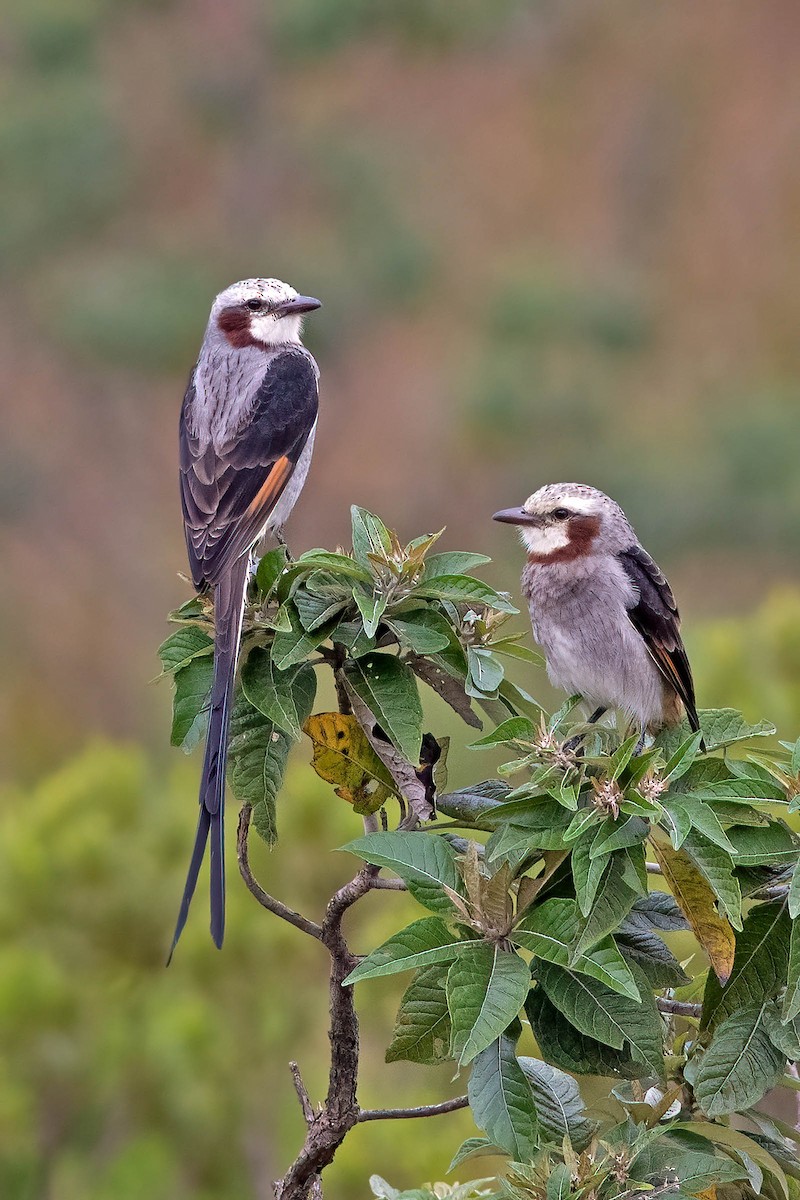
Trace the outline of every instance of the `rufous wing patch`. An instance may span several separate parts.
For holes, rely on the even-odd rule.
[[[293,470],[293,463],[286,455],[276,459],[263,484],[247,508],[248,515],[252,515],[264,509],[269,510],[273,507]]]

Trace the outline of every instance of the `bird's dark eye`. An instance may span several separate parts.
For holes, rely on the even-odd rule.
[[[263,306],[263,301],[259,299],[253,298],[245,302],[247,308],[254,312],[261,310]]]
[[[563,507],[560,507],[553,510],[552,516],[560,520],[567,519],[570,515],[569,510]]]

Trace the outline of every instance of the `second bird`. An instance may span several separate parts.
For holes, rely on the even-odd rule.
[[[232,285],[215,298],[196,365],[183,402],[180,421],[180,482],[187,548],[193,583],[199,593],[213,593],[215,626],[214,669],[206,746],[199,795],[200,812],[194,847],[172,945],[173,951],[184,927],[206,846],[210,840],[210,888],[211,934],[218,948],[223,941],[225,906],[223,823],[228,726],[252,547],[270,530],[279,534],[302,490],[311,459],[318,409],[318,368],[300,340],[303,315],[320,307],[320,302],[275,279],[250,279]]]
[[[579,693],[595,711],[590,719],[597,720],[608,709],[618,709],[638,726],[641,736],[678,723],[684,708],[692,730],[699,729],[691,669],[680,634],[679,613],[666,577],[641,544],[621,507],[600,490],[584,484],[563,483],[544,486],[530,496],[521,507],[495,512],[494,520],[517,525],[528,554],[521,587],[528,602],[535,638],[544,651],[550,682],[569,693]]]

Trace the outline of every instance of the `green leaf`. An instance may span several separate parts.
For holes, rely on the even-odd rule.
[[[695,1134],[706,1139],[742,1161],[744,1155],[757,1164],[763,1174],[770,1176],[777,1185],[783,1200],[789,1200],[789,1193],[785,1175],[779,1163],[768,1151],[751,1137],[740,1131],[718,1123],[709,1123],[699,1120],[673,1125],[672,1131]],[[761,1188],[753,1188],[760,1192]]]
[[[173,674],[186,667],[198,657],[213,656],[214,644],[213,639],[196,625],[186,624],[172,633],[158,648],[158,654],[162,664],[162,675]]]
[[[239,803],[249,803],[252,807],[253,823],[260,836],[271,846],[277,838],[275,802],[284,777],[290,744],[289,737],[249,703],[245,695],[240,692],[235,702],[230,722],[228,752],[228,777],[234,795]]]
[[[775,732],[775,727],[770,722],[762,721],[754,725],[748,723],[738,711],[728,708],[713,710],[701,710],[698,714],[707,752],[759,736],[772,736]],[[671,755],[692,733],[685,718],[679,725],[658,735],[656,742],[666,756]]]
[[[497,1038],[517,1015],[522,1007],[530,985],[530,973],[525,963],[518,955],[502,950],[498,945],[485,942],[472,942],[467,945],[452,964],[447,979],[447,995],[452,1024],[452,1055],[461,1067],[465,1065]]]
[[[731,1015],[716,1030],[711,1044],[701,1060],[694,1084],[694,1094],[703,1112],[710,1118],[742,1111],[758,1103],[768,1090],[773,1087],[783,1072],[785,1060],[784,1054],[773,1045],[768,1032],[767,1003],[750,1006]]]
[[[516,1058],[513,1041],[507,1037],[499,1037],[474,1057],[468,1088],[469,1101],[476,1125],[483,1130],[491,1141],[502,1148],[515,1161],[529,1161],[538,1149],[538,1123],[531,1087]]]
[[[642,999],[638,1002],[616,992],[593,979],[547,962],[541,962],[536,965],[536,975],[548,998],[576,1028],[590,1037],[618,1049],[628,1044],[632,1058],[660,1077],[664,1075],[662,1023],[653,997],[644,979],[639,990]]]
[[[371,572],[372,561],[369,555],[375,555],[384,558],[391,554],[392,546],[391,536],[385,525],[378,517],[367,510],[354,505],[351,508],[353,555],[357,563]]]
[[[468,694],[480,698],[484,696],[496,696],[499,687],[504,677],[504,667],[493,655],[489,650],[468,646],[467,651],[467,658],[469,674],[465,687]]]
[[[510,938],[517,944],[532,951],[537,958],[588,975],[613,990],[634,1000],[639,1000],[639,991],[632,974],[612,939],[607,937],[588,953],[575,955],[574,944],[579,932],[579,922],[575,902],[564,898],[552,898],[537,906],[511,931]]]
[[[662,776],[664,780],[675,782],[689,771],[697,755],[702,737],[702,733],[693,731],[671,754],[666,763]]]
[[[276,633],[272,648],[272,660],[277,670],[284,670],[301,662],[326,639],[335,625],[335,621],[328,622],[311,632],[304,630],[295,608],[290,604],[285,609],[292,627],[290,632],[280,631]]]
[[[331,624],[340,617],[349,602],[350,595],[325,593],[324,595],[314,594],[300,587],[294,594],[294,604],[300,624],[307,634],[312,635],[319,629],[324,628],[330,631]],[[286,625],[280,632],[288,635],[293,629],[291,617],[293,610],[289,607],[284,610],[289,619]]]
[[[308,715],[311,711],[316,693],[316,678],[313,668],[305,664],[280,672],[275,669],[269,652],[261,647],[255,647],[250,652],[242,668],[241,675],[242,688],[250,704],[273,722],[275,726],[297,741],[301,736],[301,714]]]
[[[752,907],[736,940],[736,950],[730,977],[723,989],[713,974],[709,974],[704,995],[701,1028],[713,1028],[738,1010],[759,1004],[777,995],[786,982],[789,959],[789,947],[791,932],[791,922],[783,903],[765,903]]]
[[[800,916],[800,859],[795,867],[793,872],[788,894],[788,908],[790,915],[793,920]]]
[[[790,1020],[800,1015],[800,922],[796,919],[791,922],[790,949],[787,976],[786,992],[783,1005],[783,1014],[784,1020]]]
[[[278,545],[264,554],[260,560],[256,572],[256,583],[260,593],[266,599],[270,596],[287,564],[288,554],[285,546]]]
[[[526,646],[519,644],[519,635],[514,636],[499,639],[488,644],[488,648],[494,653],[503,655],[540,667],[544,665],[544,656]]]
[[[436,1065],[448,1059],[451,1035],[451,1026],[445,987],[448,965],[437,963],[418,970],[402,998],[391,1043],[385,1057],[387,1063],[402,1060],[428,1065]]]
[[[422,731],[422,710],[413,671],[393,655],[374,652],[345,665],[345,674],[349,684],[372,713],[387,736],[410,763],[415,764],[419,759]]]
[[[174,676],[173,716],[170,741],[173,746],[178,746],[188,755],[204,737],[208,723],[208,706],[213,677],[213,658],[205,655],[193,658],[187,665],[176,671]]]
[[[475,944],[458,938],[439,917],[426,917],[409,925],[395,934],[361,961],[343,982],[348,986],[365,979],[397,973],[433,964],[452,961],[458,953]]]
[[[295,567],[303,567],[309,570],[322,570],[336,576],[342,576],[358,580],[371,585],[373,581],[373,575],[366,567],[357,562],[350,555],[330,552],[323,549],[311,549],[300,556],[295,562]]]
[[[468,826],[475,822],[485,823],[489,818],[494,821],[494,812],[502,807],[510,791],[508,785],[504,781],[492,779],[442,795],[437,797],[437,808],[447,816]]]
[[[631,888],[625,881],[626,863],[620,855],[614,855],[609,862],[590,913],[583,920],[573,952],[574,957],[587,953],[597,942],[616,930],[621,922],[630,910],[639,893]]]
[[[635,923],[645,929],[653,928],[666,932],[674,932],[683,931],[689,928],[687,920],[673,896],[662,891],[652,891],[636,900],[626,923]]]
[[[753,801],[763,801],[786,802],[786,791],[776,781],[741,777],[736,777],[707,782],[693,787],[690,794],[697,799],[711,803],[724,799],[747,803]]]
[[[661,823],[670,833],[675,849],[680,849],[689,834],[693,828],[728,854],[734,854],[734,848],[711,807],[690,794],[679,794],[665,797],[662,802],[665,816]]]
[[[594,858],[600,855],[605,856],[616,850],[640,844],[645,840],[649,833],[649,823],[638,816],[620,817],[617,821],[610,818],[598,829],[591,843],[590,857]]]
[[[578,838],[572,845],[571,863],[576,896],[581,913],[585,916],[590,912],[608,860],[603,857],[591,858],[591,849],[598,831],[591,825]]]
[[[506,596],[499,593],[483,582],[466,575],[457,573],[426,577],[414,589],[414,595],[455,603],[464,603],[472,605],[482,605],[501,612],[516,614],[519,610],[514,607]]]
[[[627,1049],[617,1050],[585,1035],[573,1026],[567,1019],[549,1000],[540,986],[530,992],[525,1006],[527,1015],[542,1056],[561,1069],[582,1075],[621,1076],[630,1079],[637,1079],[650,1074],[650,1067],[633,1061]]]
[[[452,634],[446,618],[432,608],[425,608],[387,617],[385,622],[396,635],[404,649],[408,649],[419,655],[430,655],[445,649],[450,645]]]
[[[368,637],[374,637],[382,616],[386,609],[388,597],[385,593],[371,591],[367,592],[364,588],[356,587],[353,592],[353,598],[362,618],[365,632]]]
[[[538,1116],[540,1133],[543,1139],[560,1147],[565,1137],[569,1138],[572,1147],[578,1151],[583,1150],[592,1139],[596,1126],[586,1115],[584,1102],[577,1083],[570,1075],[538,1059],[521,1056],[519,1063],[531,1087]]]
[[[728,835],[734,846],[736,867],[747,866],[762,867],[766,865],[795,865],[800,853],[800,844],[790,829],[781,821],[773,821],[770,825],[757,828],[734,827],[728,830]]]
[[[508,718],[502,722],[490,733],[470,744],[468,749],[479,749],[516,741],[523,741],[532,739],[534,735],[533,723],[527,717],[517,716]]]
[[[690,979],[668,947],[654,931],[643,927],[634,921],[624,920],[614,935],[614,939],[625,960],[635,964],[647,979],[651,989],[673,988],[688,985]]]
[[[767,1015],[768,1020],[767,1025],[770,1038],[777,1049],[792,1063],[800,1062],[800,1015],[796,1014],[787,1021],[782,1020],[776,1011],[769,1011]]]
[[[447,1170],[448,1175],[464,1162],[473,1157],[493,1156],[492,1157],[500,1156],[503,1152],[502,1148],[495,1146],[488,1138],[480,1137],[471,1137],[464,1140],[452,1159]]]
[[[572,1194],[571,1176],[569,1168],[563,1163],[558,1163],[553,1168],[547,1179],[545,1190],[545,1200],[568,1200]]]
[[[482,554],[467,552],[452,551],[439,553],[430,556],[426,559],[422,578],[425,580],[442,576],[466,574],[477,567],[491,562],[490,558]]]
[[[720,904],[720,908],[735,929],[741,929],[742,922],[741,911],[741,892],[739,883],[733,874],[733,862],[729,854],[707,839],[704,835],[693,829],[686,838],[684,848],[688,855],[708,882]]]
[[[454,907],[444,888],[463,895],[463,884],[457,868],[455,854],[449,843],[443,837],[418,831],[407,832],[397,830],[370,833],[345,845],[342,849],[355,855],[374,865],[391,869],[404,880],[415,899],[430,910],[447,914],[452,913]]]
[[[632,1161],[629,1168],[630,1178],[657,1187],[664,1188],[674,1181],[675,1193],[680,1196],[701,1196],[711,1188],[747,1179],[747,1172],[729,1158],[683,1147],[677,1138],[664,1138],[649,1143]]]

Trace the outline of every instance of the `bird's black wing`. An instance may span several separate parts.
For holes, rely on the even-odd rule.
[[[184,400],[180,423],[180,458],[181,492],[188,553],[193,581],[198,590],[218,582],[229,566],[254,543],[290,478],[317,419],[318,403],[317,373],[312,357],[301,348],[286,350],[272,360],[259,387],[249,418],[224,447],[216,449],[210,443],[203,448],[188,427],[186,415],[194,395],[194,384],[191,380]]]
[[[680,617],[672,591],[660,568],[641,546],[635,545],[617,555],[622,566],[636,591],[636,603],[627,611],[631,621],[646,643],[648,650],[664,680],[677,694],[684,705],[691,728],[696,731],[700,728],[696,705],[693,680],[689,662],[680,634]]]

